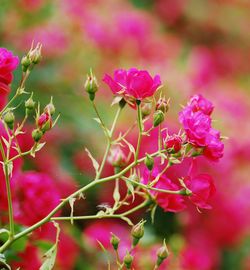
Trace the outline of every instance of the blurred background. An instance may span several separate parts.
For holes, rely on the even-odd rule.
[[[33,91],[35,99],[45,106],[53,95],[57,111],[61,114],[58,126],[46,136],[47,145],[37,156],[35,160],[27,158],[22,166],[23,171],[34,170],[47,174],[56,184],[56,192],[62,197],[68,195],[78,187],[89,182],[93,178],[94,172],[83,148],[88,147],[97,159],[101,159],[105,144],[105,138],[97,123],[93,121],[94,113],[83,87],[87,72],[92,68],[99,81],[100,88],[96,100],[101,114],[109,126],[115,113],[115,108],[111,107],[112,94],[102,81],[104,73],[112,74],[115,69],[134,67],[147,70],[152,74],[159,74],[164,85],[163,90],[164,94],[171,99],[166,125],[178,130],[178,112],[192,94],[202,94],[215,104],[215,126],[228,138],[225,142],[225,156],[219,163],[212,164],[199,158],[199,170],[211,173],[215,180],[217,192],[212,201],[213,209],[200,212],[191,207],[179,214],[164,213],[161,209],[157,209],[155,224],[146,224],[146,235],[142,247],[138,250],[137,269],[152,269],[152,260],[155,250],[161,243],[162,239],[166,238],[171,251],[171,259],[160,269],[215,270],[250,269],[250,182],[249,178],[250,146],[250,0],[53,0],[0,0],[0,46],[8,48],[21,57],[29,50],[32,42],[41,42],[43,46],[41,63],[35,67],[27,83],[27,91]],[[65,223],[61,237],[58,262],[55,269],[107,269],[105,257],[101,252],[95,239],[112,231],[121,237],[127,234],[128,228],[124,222],[110,220],[106,221],[77,222],[75,227]],[[103,203],[112,203],[112,186],[108,185],[100,190],[97,188],[87,194],[87,198],[76,204],[75,214],[90,214],[97,211],[96,205]],[[48,246],[47,240],[52,240],[53,236],[46,232],[41,245],[28,244],[12,256],[14,261],[18,256],[23,262],[23,269],[35,269],[42,249]],[[118,126],[121,131],[130,124],[134,111],[126,107]],[[17,88],[21,75],[20,67],[15,73],[15,79],[12,85],[13,89]],[[26,137],[23,141],[24,148],[30,144],[31,138]],[[110,248],[109,239],[101,239],[108,249]],[[113,172],[108,166],[104,169],[106,176]],[[69,214],[70,209],[64,208],[64,214]],[[123,238],[124,250],[128,240]],[[142,216],[137,215],[134,220],[140,219]]]

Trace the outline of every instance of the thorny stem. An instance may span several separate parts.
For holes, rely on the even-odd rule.
[[[38,222],[19,233],[13,236],[13,238],[5,242],[0,248],[0,253],[4,252],[9,246],[18,239],[25,235],[26,235],[32,232],[36,229],[40,227],[44,224],[50,221],[54,214],[58,212],[66,203],[70,201],[70,199],[77,197],[90,188],[95,186],[98,184],[106,182],[113,180],[122,176],[128,171],[138,164],[144,161],[146,157],[137,160],[128,165],[128,166],[116,174],[112,175],[113,176],[106,177],[99,179],[97,179],[91,182],[70,195],[66,198],[62,200],[62,202],[57,205],[47,216]],[[128,215],[134,211],[138,210],[138,206],[134,208],[122,214],[127,215]],[[152,157],[159,155],[161,153],[163,153],[167,150],[161,150],[163,151],[158,151],[151,154]]]

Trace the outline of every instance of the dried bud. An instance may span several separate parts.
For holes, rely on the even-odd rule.
[[[22,69],[25,73],[29,67],[31,63],[30,59],[26,56],[23,56],[22,60],[21,61]]]
[[[50,114],[46,112],[45,112],[43,113],[42,113],[39,117],[37,122],[38,126],[41,130],[44,133],[52,128],[52,119]]]
[[[43,133],[40,129],[36,129],[32,131],[32,137],[36,143],[37,142],[40,141],[41,137],[42,139]]]
[[[124,255],[124,260],[123,261],[125,265],[126,269],[131,269],[131,266],[133,261],[133,257],[127,250],[125,257]]]
[[[154,127],[155,127],[161,124],[164,120],[164,113],[160,110],[156,110],[158,111],[155,111],[153,118],[153,123]]]
[[[117,146],[112,149],[111,148],[110,154],[108,158],[108,161],[112,166],[122,168],[120,167],[124,167],[126,164],[127,163],[125,154],[124,153],[119,146]]]
[[[172,136],[167,137],[164,141],[165,148],[169,151],[168,152],[172,153],[176,153],[180,151],[182,146],[182,140],[181,136],[176,135],[172,135]]]
[[[168,102],[165,98],[161,98],[157,101],[155,110],[157,111],[158,110],[162,111],[164,114],[168,111],[169,107],[169,99]]]
[[[4,116],[4,121],[11,130],[15,127],[14,126],[15,117],[12,111],[7,111]]]
[[[46,112],[50,114],[52,116],[55,112],[55,107],[53,103],[53,98],[51,97],[50,103],[46,105],[45,109],[44,107],[44,112]]]
[[[132,228],[131,234],[133,238],[133,246],[136,246],[141,238],[143,237],[144,233],[144,221],[141,221]]]
[[[32,98],[32,94],[28,100],[26,100],[25,105],[25,107],[28,111],[29,112],[33,110],[34,110],[35,104],[35,102]]]
[[[111,233],[112,236],[111,237],[110,243],[111,243],[115,251],[116,249],[117,251],[120,241],[120,240],[115,234]]]
[[[150,114],[152,110],[152,103],[145,103],[142,107],[142,118],[144,118],[150,115]]]
[[[157,266],[160,266],[165,259],[169,256],[169,252],[166,245],[165,241],[165,239],[162,247],[158,249],[157,254]]]
[[[92,74],[92,71],[89,71],[91,72],[87,75],[87,79],[85,83],[85,89],[86,91],[89,95],[90,100],[93,101],[95,97],[95,94],[98,90],[98,85],[96,77]]]
[[[145,164],[149,171],[150,170],[151,171],[153,169],[154,165],[154,160],[150,155],[146,154],[145,163]]]

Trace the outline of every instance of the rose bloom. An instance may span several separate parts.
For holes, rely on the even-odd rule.
[[[208,201],[213,194],[214,196],[215,190],[216,192],[213,180],[211,176],[207,174],[200,174],[198,175],[193,177],[187,176],[184,181],[188,189],[192,190],[192,195],[187,197],[192,201],[193,205],[194,203],[197,207],[207,209],[211,209],[211,207],[208,203]]]
[[[185,209],[186,207],[183,196],[174,194],[169,194],[152,190],[149,192],[155,197],[157,204],[167,212],[179,212]],[[167,190],[173,190],[173,191],[182,189],[178,185],[174,183],[168,178],[164,175],[162,175],[159,179],[157,183],[153,186],[155,188]],[[145,172],[142,181],[145,184],[154,180],[157,176],[159,172],[157,168],[154,168],[151,174],[152,178],[153,179],[149,179],[150,176],[148,170],[145,170]]]
[[[191,107],[193,112],[200,111],[201,111],[205,114],[210,116],[213,111],[214,107],[212,103],[208,100],[203,97],[203,96],[199,94],[191,97],[190,101],[188,102],[188,106]]]
[[[13,76],[12,72],[16,69],[19,63],[19,60],[17,56],[14,56],[12,52],[4,48],[0,48],[0,92],[1,96],[0,101],[0,109],[4,107],[5,103],[6,103],[7,97],[10,91],[9,85],[12,81],[13,80]]]
[[[103,80],[110,88],[115,95],[121,95],[126,99],[128,98],[134,100],[134,99],[138,100],[142,100],[149,97],[153,96],[156,91],[161,84],[161,81],[159,75],[156,75],[153,79],[151,76],[146,70],[137,70],[136,68],[132,68],[127,71],[122,69],[119,69],[114,72],[114,78],[106,74],[103,79]]]
[[[59,204],[60,198],[58,190],[56,189],[52,179],[47,175],[43,173],[30,172],[26,172],[14,178],[13,191],[16,198],[15,209],[15,220],[20,223],[28,226],[33,224],[37,222],[43,218]]]
[[[196,112],[193,112],[190,107],[187,107],[179,113],[179,119],[181,123],[182,123],[187,136],[189,142],[190,142],[196,146],[202,147],[207,145],[210,137],[209,134],[211,127],[211,118],[207,115],[200,111]]]

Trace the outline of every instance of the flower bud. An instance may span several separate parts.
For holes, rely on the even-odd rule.
[[[89,72],[91,73],[87,75],[87,79],[85,83],[85,89],[86,91],[89,95],[90,100],[93,101],[95,97],[95,94],[98,90],[98,85],[96,77],[92,74],[92,71]]]
[[[154,165],[154,160],[150,155],[146,154],[146,157],[144,162],[145,164],[149,171],[150,170],[151,171],[153,169]]]
[[[169,252],[166,245],[165,240],[164,241],[163,246],[157,250],[157,266],[160,266],[165,259],[169,256]]]
[[[108,161],[112,166],[120,168],[125,166],[126,164],[126,157],[125,155],[119,146],[117,146],[112,149],[111,148],[110,154],[108,158]]]
[[[49,113],[45,112],[43,113],[39,116],[39,117],[37,122],[38,126],[41,130],[44,133],[52,128],[52,122],[51,115]]]
[[[22,69],[25,73],[29,67],[31,63],[30,59],[26,56],[23,56],[22,60],[21,61]]]
[[[12,111],[7,111],[4,116],[4,121],[11,130],[15,127],[14,126],[15,117]]]
[[[174,136],[167,137],[164,141],[165,148],[169,151],[168,152],[172,153],[176,153],[180,151],[182,146],[182,140],[181,136],[176,135],[172,135]]]
[[[161,98],[157,101],[156,106],[156,111],[159,110],[163,112],[164,114],[168,111],[169,107],[169,99],[168,102],[165,98]]]
[[[35,106],[35,102],[32,98],[32,94],[31,97],[27,100],[25,102],[25,108],[29,111],[27,112],[31,112],[34,108]]]
[[[32,47],[28,53],[27,57],[28,57],[31,62],[31,63],[36,64],[38,64],[40,62],[41,58],[41,50],[42,46],[39,42],[36,47],[33,49]]]
[[[112,234],[110,242],[112,245],[115,251],[116,249],[117,251],[120,241],[120,240],[115,234],[111,233]]]
[[[155,127],[161,124],[164,120],[164,113],[160,110],[156,110],[158,111],[155,111],[153,118],[153,126]]]
[[[44,112],[46,112],[50,114],[52,116],[55,112],[55,107],[53,103],[53,99],[51,96],[51,100],[49,104],[48,103],[44,109]]]
[[[123,261],[125,265],[126,269],[131,269],[131,266],[133,261],[133,257],[127,250],[125,257],[124,255],[124,260]]]
[[[42,139],[43,133],[40,129],[34,129],[32,132],[32,137],[36,143],[37,142],[40,141],[41,137]]]
[[[150,115],[150,114],[152,110],[152,103],[145,103],[142,107],[142,111],[141,109],[142,113],[142,118],[144,118]]]
[[[143,237],[144,233],[144,222],[139,222],[139,223],[135,225],[132,229],[131,234],[133,238],[133,245],[134,247],[138,244],[139,240]]]

